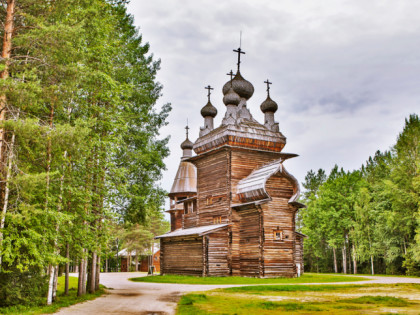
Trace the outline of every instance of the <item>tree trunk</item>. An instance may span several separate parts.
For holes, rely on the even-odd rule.
[[[54,269],[54,277],[52,299],[54,301],[56,301],[57,290],[58,280],[59,269],[59,265],[56,265]]]
[[[9,186],[9,182],[11,174],[12,163],[14,158],[14,151],[15,133],[13,133],[12,136],[9,148],[8,161],[8,165],[6,173],[5,188],[3,202],[3,207],[1,215],[0,226],[0,271],[1,269],[2,261],[1,244],[2,246],[3,236],[3,231],[5,224],[5,219],[7,211],[9,198],[9,193],[10,191]]]
[[[77,296],[82,296],[83,294],[84,281],[83,268],[84,260],[83,257],[80,261],[79,268],[78,288],[78,291]]]
[[[374,266],[373,255],[371,255],[371,272],[373,276],[374,274]]]
[[[342,249],[343,262],[342,260],[343,269],[343,273],[346,274],[347,272],[347,253],[346,253],[347,251],[345,241]]]
[[[138,269],[138,252],[136,248],[135,253],[135,270],[137,273]]]
[[[10,60],[12,48],[12,37],[14,29],[15,0],[7,0],[6,17],[4,23],[4,34],[2,46],[2,55],[1,53],[2,60],[5,60],[4,68],[0,75],[0,79],[6,80],[9,76],[9,70]],[[7,104],[6,95],[2,94],[0,97],[0,123],[4,122],[6,118],[7,108]],[[4,151],[5,133],[3,128],[0,128],[0,165],[4,160]],[[0,174],[3,174],[3,166],[0,166]]]
[[[337,273],[338,273],[337,263],[336,250],[333,246],[333,251],[334,267],[334,272]]]
[[[99,290],[100,286],[100,278],[101,262],[101,258],[98,254],[97,259],[96,269],[95,286],[95,291]]]
[[[108,258],[106,258],[105,263],[105,268],[104,272],[108,272]]]
[[[50,264],[48,268],[49,277],[49,281],[47,297],[47,305],[51,305],[53,300],[53,290],[54,282],[55,268]]]
[[[354,243],[352,244],[353,258],[353,273],[356,274],[357,274],[357,264],[356,255],[356,251]]]
[[[82,288],[83,294],[86,294],[86,290],[87,276],[88,260],[86,257],[83,262],[83,284]],[[85,250],[85,254],[87,252],[86,248]]]
[[[92,255],[90,267],[89,284],[89,293],[93,293],[95,292],[96,274],[96,251],[92,252]]]
[[[352,269],[351,260],[351,255],[350,240],[349,242],[348,237],[347,233],[345,237],[346,247],[346,257],[348,257],[348,262],[347,260],[348,265],[347,270],[350,274]],[[347,246],[347,242],[348,244],[350,246]]]
[[[67,296],[69,293],[69,265],[70,265],[69,261],[70,257],[69,252],[69,243],[67,243],[66,246],[66,257],[67,261],[65,267],[65,289],[64,294]]]

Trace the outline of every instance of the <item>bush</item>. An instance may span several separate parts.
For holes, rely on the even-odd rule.
[[[43,302],[47,294],[48,286],[48,281],[47,277],[42,275],[41,270],[34,268],[27,271],[21,271],[15,268],[0,271],[0,307],[5,307],[17,305],[37,305]]]

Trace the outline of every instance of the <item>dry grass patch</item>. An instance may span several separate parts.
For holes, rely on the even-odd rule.
[[[252,286],[221,289],[195,294],[189,294],[182,297],[178,307],[178,314],[256,314],[260,315],[271,314],[379,314],[391,313],[396,314],[420,314],[420,285],[412,284],[394,284],[392,285],[318,285],[287,285]]]

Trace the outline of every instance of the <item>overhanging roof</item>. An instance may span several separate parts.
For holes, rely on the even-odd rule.
[[[171,232],[158,236],[155,237],[155,239],[171,237],[185,236],[196,235],[200,236],[208,234],[214,231],[228,226],[228,224],[213,224],[215,225],[210,225],[192,228],[175,230],[176,231]]]

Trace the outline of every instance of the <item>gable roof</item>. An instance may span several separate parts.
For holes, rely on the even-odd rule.
[[[215,224],[213,225],[202,226],[198,227],[185,229],[180,229],[158,236],[155,237],[155,239],[171,237],[183,236],[192,235],[196,235],[200,236],[208,234],[217,230],[228,226],[228,224]]]
[[[293,196],[289,199],[289,203],[299,207],[303,206],[297,202],[300,194],[300,189],[299,184],[296,178],[286,171],[282,163],[285,159],[280,158],[252,171],[250,175],[239,181],[237,188],[237,193],[240,199],[246,201],[252,201],[271,198],[265,188],[266,183],[269,178],[277,173],[281,174],[285,177],[290,180],[293,186]]]

